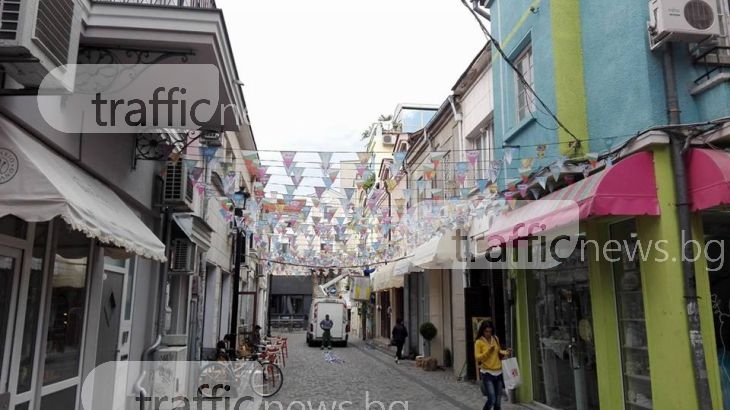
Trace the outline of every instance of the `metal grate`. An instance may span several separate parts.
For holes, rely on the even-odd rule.
[[[41,0],[38,4],[38,9],[36,25],[35,36],[43,45],[52,56],[55,57],[59,64],[64,64],[68,63],[68,56],[70,44],[70,39],[74,17],[74,9],[75,5],[74,0]]]
[[[192,270],[191,256],[192,254],[191,249],[193,244],[190,241],[177,239],[172,242],[172,253],[170,271],[185,272]]]
[[[693,28],[700,30],[707,30],[714,24],[715,18],[715,13],[712,7],[707,2],[700,0],[691,0],[685,5],[684,14],[687,21]]]
[[[186,8],[197,8],[216,9],[215,0],[92,0],[93,2],[102,3],[120,3],[133,5],[150,6],[179,7]]]
[[[185,174],[184,166],[182,161],[171,161],[167,163],[164,187],[163,198],[164,202],[169,203],[178,203],[183,201],[183,190],[187,190],[187,180],[189,180]],[[187,200],[187,192],[185,192],[185,197]]]
[[[19,17],[20,4],[21,0],[0,0],[0,40],[15,40],[17,36]]]

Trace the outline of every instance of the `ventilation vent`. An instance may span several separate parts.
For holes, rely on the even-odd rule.
[[[13,40],[17,39],[18,31],[20,4],[21,0],[0,0],[0,39],[5,40]]]
[[[707,2],[699,0],[689,0],[685,6],[684,13],[688,23],[694,28],[700,30],[706,30],[712,27],[716,19],[715,12],[711,6]]]
[[[195,246],[190,240],[177,239],[172,241],[171,251],[170,266],[169,270],[173,272],[186,273],[192,273],[194,269],[195,257]]]
[[[74,12],[74,0],[41,0],[38,6],[38,10],[35,35],[38,40],[58,62],[61,65],[67,64],[69,51]]]
[[[183,206],[189,210],[192,208],[193,195],[194,189],[194,183],[189,176],[189,172],[183,160],[169,161],[166,164],[166,171],[163,192],[163,203],[166,205],[179,206]]]

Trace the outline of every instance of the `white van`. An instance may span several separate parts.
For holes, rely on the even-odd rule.
[[[319,325],[328,314],[333,323],[331,334],[333,345],[347,346],[348,336],[350,329],[348,318],[348,310],[345,303],[342,299],[332,298],[314,298],[310,310],[310,319],[306,337],[307,343],[310,347],[322,343],[323,331]]]

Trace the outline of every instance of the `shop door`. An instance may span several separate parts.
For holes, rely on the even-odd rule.
[[[527,272],[531,279],[528,283],[528,301],[532,334],[533,370],[535,376],[534,394],[535,400],[556,409],[572,409],[581,410],[598,409],[598,396],[595,351],[592,338],[592,314],[588,278],[588,266],[575,258],[570,258],[557,268],[552,270]]]
[[[18,282],[19,278],[22,251],[18,249],[0,247],[0,404],[4,399],[9,399],[9,395],[2,396],[8,392],[8,382],[12,352],[13,325],[15,316],[15,302],[17,297],[15,284]]]
[[[97,348],[97,365],[117,360],[119,351],[119,336],[121,316],[123,305],[123,288],[125,277],[123,273],[106,270],[104,276],[101,305],[101,310]]]

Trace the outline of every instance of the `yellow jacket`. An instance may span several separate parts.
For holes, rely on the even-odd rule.
[[[509,353],[505,350],[502,350],[497,337],[493,335],[491,342],[486,340],[484,337],[479,337],[475,343],[475,357],[478,365],[482,370],[501,371],[502,368],[500,355],[505,356]]]

